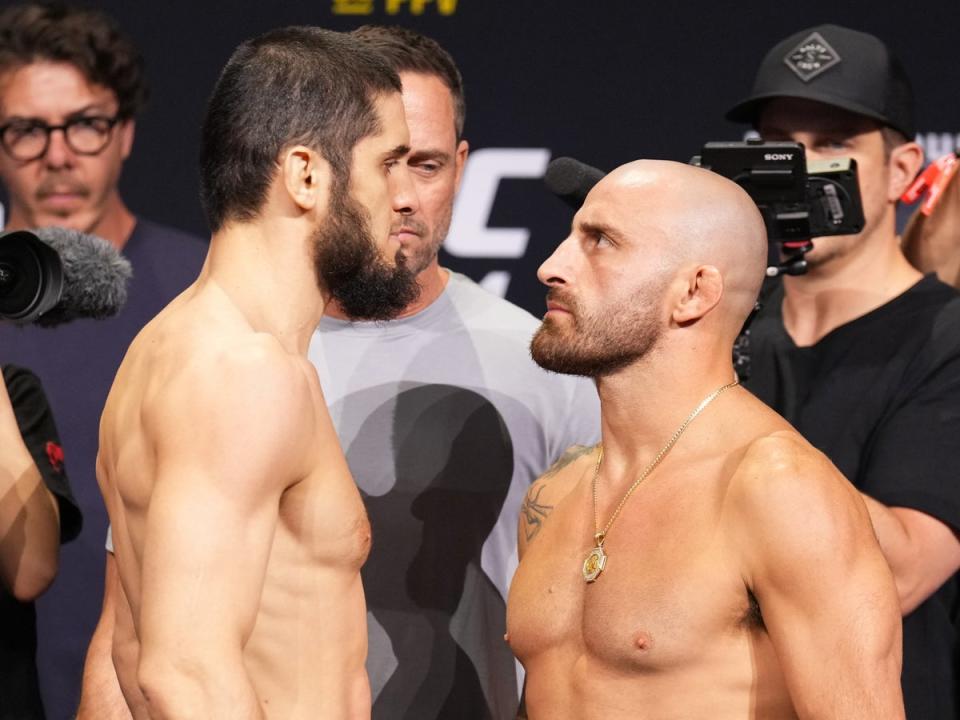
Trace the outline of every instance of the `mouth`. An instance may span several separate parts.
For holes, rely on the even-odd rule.
[[[37,199],[41,204],[55,208],[72,206],[82,202],[87,198],[88,194],[84,188],[65,187],[59,188],[55,187],[53,188],[42,188],[36,195]]]
[[[555,301],[551,301],[547,300],[547,309],[545,317],[553,315],[553,316],[566,315],[572,315],[572,311],[566,306]]]
[[[399,229],[391,231],[390,238],[398,242],[402,245],[416,241],[420,238],[420,234],[411,228],[399,228]]]

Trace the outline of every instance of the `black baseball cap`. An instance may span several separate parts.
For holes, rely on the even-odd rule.
[[[813,100],[872,118],[903,133],[910,140],[915,136],[913,91],[910,82],[899,60],[882,41],[872,35],[832,24],[824,24],[795,33],[772,48],[763,59],[756,76],[751,95],[729,110],[725,117],[730,121],[755,123],[764,104],[772,98],[787,97]]]

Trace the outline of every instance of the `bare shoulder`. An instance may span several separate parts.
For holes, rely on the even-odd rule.
[[[168,384],[164,395],[169,397],[187,393],[193,400],[193,405],[208,405],[214,410],[238,401],[249,407],[274,405],[282,408],[292,401],[295,405],[304,398],[308,383],[300,358],[287,352],[274,337],[263,333],[251,333],[243,335],[219,338],[215,343],[196,344],[178,360],[176,356],[170,358],[163,374]]]
[[[261,333],[222,335],[215,342],[197,342],[186,353],[176,347],[159,360],[145,381],[143,416],[145,428],[168,457],[189,454],[199,457],[228,450],[254,467],[297,457],[309,443],[302,442],[313,432],[315,400],[309,376],[300,358],[287,352],[274,337]]]
[[[562,456],[533,483],[528,490],[521,507],[518,531],[518,539],[521,555],[528,544],[532,542],[553,510],[576,486],[584,474],[596,466],[599,450],[598,446],[574,445],[567,449]]]
[[[850,484],[823,453],[815,448],[793,429],[772,432],[753,439],[747,446],[733,476],[731,490],[739,495],[740,500],[750,503],[757,501],[774,504],[779,507],[781,503],[789,503],[794,499],[827,495],[856,496],[855,492]]]
[[[780,430],[753,440],[746,449],[731,479],[729,496],[732,524],[752,555],[762,552],[773,557],[821,556],[875,541],[864,503],[854,488],[827,458],[793,430]]]

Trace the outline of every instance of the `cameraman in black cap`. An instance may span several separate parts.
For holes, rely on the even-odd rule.
[[[883,42],[870,35],[834,25],[823,25],[796,33],[775,46],[762,61],[750,96],[727,113],[727,119],[752,123],[764,139],[803,142],[808,158],[852,157],[857,161],[866,225],[858,235],[815,239],[806,275],[785,277],[752,327],[750,389],[793,424],[813,444],[823,451],[863,494],[882,547],[896,578],[904,621],[902,680],[907,716],[912,720],[957,718],[957,639],[951,616],[958,594],[957,571],[960,566],[960,476],[956,463],[960,434],[960,296],[933,275],[923,276],[904,259],[895,225],[895,204],[923,164],[923,150],[914,142],[913,95],[904,69]]]

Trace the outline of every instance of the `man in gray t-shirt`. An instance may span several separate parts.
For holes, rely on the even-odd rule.
[[[571,444],[595,443],[599,436],[599,404],[591,382],[547,373],[532,362],[528,343],[540,322],[524,311],[480,288],[466,277],[439,267],[437,254],[449,227],[454,197],[469,148],[461,138],[464,110],[461,78],[449,55],[433,41],[406,29],[364,27],[355,33],[377,48],[400,75],[412,148],[407,161],[418,189],[420,211],[399,217],[393,229],[409,265],[417,272],[422,294],[398,319],[385,323],[349,323],[335,307],[323,320],[309,350],[350,467],[364,496],[373,532],[373,547],[363,572],[370,634],[368,667],[373,695],[375,720],[402,718],[515,718],[518,699],[517,673],[512,654],[504,642],[506,592],[516,564],[516,522],[526,490]]]

